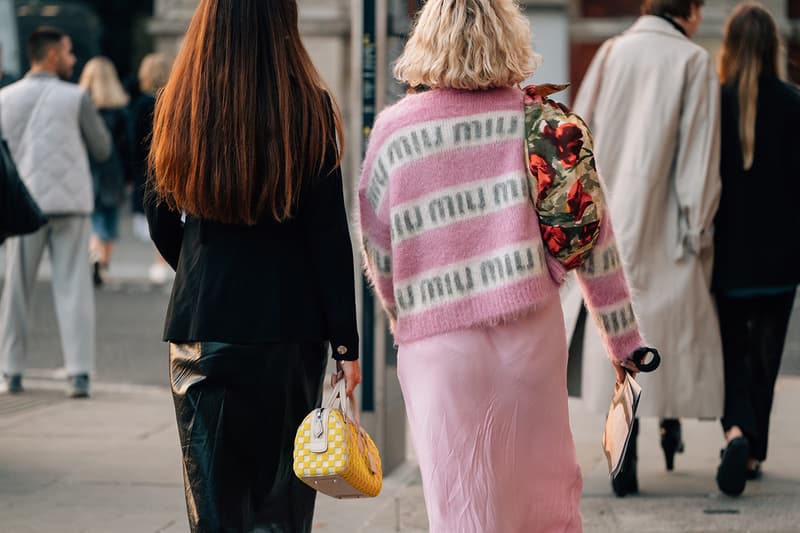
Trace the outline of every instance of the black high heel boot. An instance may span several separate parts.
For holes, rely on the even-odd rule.
[[[623,460],[622,468],[616,477],[612,479],[612,487],[614,494],[618,497],[623,497],[629,494],[634,494],[638,493],[637,465],[637,442],[639,430],[639,419],[635,418],[630,439]]]
[[[660,424],[661,432],[661,446],[664,454],[666,465],[666,469],[671,472],[674,468],[674,457],[676,453],[683,453],[684,449],[684,444],[682,440],[682,433],[680,419],[663,419]]]

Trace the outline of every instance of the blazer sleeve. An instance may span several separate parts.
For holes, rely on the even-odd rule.
[[[720,88],[711,59],[704,51],[688,65],[688,76],[685,82],[678,146],[675,163],[675,181],[674,185],[679,207],[679,238],[676,260],[689,255],[698,255],[713,244],[713,223],[719,204],[721,190],[720,167]]]
[[[357,360],[359,356],[359,342],[355,296],[355,270],[352,245],[346,209],[341,168],[337,166],[332,172],[321,175],[310,184],[302,218],[318,289],[321,293],[324,316],[328,327],[335,360]],[[338,153],[336,146],[329,146],[325,168],[332,169],[335,163],[332,159]]]
[[[183,238],[184,230],[181,213],[171,210],[163,203],[158,201],[155,195],[151,194],[150,187],[146,185],[144,207],[149,229],[150,235],[157,249],[173,270],[177,270]]]

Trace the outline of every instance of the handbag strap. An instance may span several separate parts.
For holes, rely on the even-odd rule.
[[[335,383],[334,388],[325,405],[325,409],[339,409],[347,420],[354,422],[357,427],[358,434],[357,439],[359,450],[368,460],[370,470],[372,474],[377,474],[379,470],[380,459],[375,448],[369,445],[369,438],[367,433],[360,424],[360,413],[355,394],[347,397],[346,392],[346,383],[344,379],[339,378]]]
[[[339,409],[347,419],[354,421],[360,428],[360,414],[357,402],[354,394],[347,398],[346,391],[346,383],[344,379],[339,379],[335,384],[332,392],[325,404],[325,408],[330,409]]]

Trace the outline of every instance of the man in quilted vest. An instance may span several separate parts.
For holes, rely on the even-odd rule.
[[[29,304],[40,261],[46,247],[51,258],[53,291],[68,379],[68,396],[77,398],[89,396],[89,376],[95,365],[95,311],[88,252],[93,204],[93,193],[87,148],[98,161],[106,160],[111,154],[111,137],[89,96],[77,85],[63,81],[71,78],[76,60],[69,36],[54,28],[40,28],[33,32],[28,41],[28,52],[31,69],[23,79],[0,90],[0,125],[21,177],[34,199],[49,218],[49,223],[33,234],[7,241],[5,286],[0,304],[0,363],[7,393],[21,393],[29,327]]]

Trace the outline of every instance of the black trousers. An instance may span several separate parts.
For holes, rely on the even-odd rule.
[[[185,489],[190,528],[193,533],[306,533],[311,531],[316,493],[293,474],[293,445],[297,428],[308,413],[320,405],[328,350],[328,343],[244,345],[205,342],[192,344],[170,344],[170,376],[182,451]]]
[[[725,405],[722,425],[725,431],[738,425],[749,441],[751,457],[760,461],[766,460],[770,417],[774,394],[774,388],[780,367],[787,329],[795,295],[794,291],[785,294],[744,298],[732,298],[721,295],[716,296],[723,348],[725,377]]]

